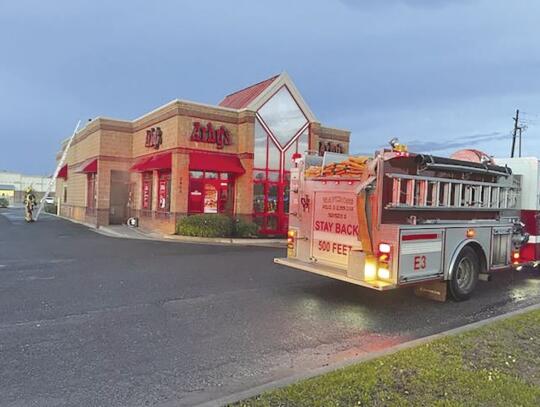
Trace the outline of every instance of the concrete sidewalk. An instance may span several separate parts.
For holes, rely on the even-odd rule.
[[[44,212],[43,214],[54,216],[71,222],[81,224],[98,233],[106,236],[118,238],[147,240],[188,243],[199,244],[229,245],[248,246],[261,247],[282,248],[286,248],[286,239],[239,238],[205,238],[175,235],[169,235],[158,233],[145,231],[139,228],[131,227],[124,225],[112,225],[95,227],[95,226],[87,223],[78,221],[58,215]]]
[[[148,232],[137,228],[130,227],[126,225],[110,225],[108,226],[101,226],[98,228],[94,228],[95,231],[106,236],[119,238],[140,239],[162,241],[173,241],[185,243],[207,244],[228,245],[250,246],[269,247],[277,248],[286,247],[286,239],[271,239],[249,238],[208,238],[173,235],[169,235],[152,232]]]

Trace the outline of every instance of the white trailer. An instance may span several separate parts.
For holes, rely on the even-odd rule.
[[[502,166],[408,153],[401,145],[400,148],[382,151],[370,158],[351,157],[327,153],[322,162],[320,158],[308,155],[297,160],[297,167],[291,171],[290,208],[287,257],[274,259],[276,263],[378,290],[387,290],[414,284],[417,292],[441,300],[446,298],[446,287],[455,300],[464,300],[470,296],[480,278],[487,279],[491,271],[507,268],[519,262],[519,249],[528,238],[519,220],[520,197],[520,177],[515,177],[507,166]]]

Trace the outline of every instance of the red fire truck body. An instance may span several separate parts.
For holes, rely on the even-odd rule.
[[[520,262],[519,251],[527,238],[519,219],[521,201],[520,176],[513,176],[510,167],[415,154],[402,151],[383,150],[359,166],[360,160],[336,154],[326,154],[322,163],[308,154],[297,161],[297,167],[291,172],[290,207],[287,257],[275,259],[276,263],[379,290],[386,290],[408,285],[416,285],[419,291],[439,293],[439,297],[446,298],[446,286],[455,299],[462,300],[470,296],[478,280],[487,278],[490,271],[507,268]]]
[[[520,210],[519,216],[524,225],[525,231],[529,234],[529,238],[527,242],[521,246],[520,253],[520,260],[524,262],[533,262],[536,266],[540,257],[540,164],[538,159],[534,157],[521,157],[519,158],[498,158],[494,161],[499,165],[506,165],[512,169],[514,175],[521,177]]]

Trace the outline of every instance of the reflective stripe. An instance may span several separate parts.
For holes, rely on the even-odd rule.
[[[531,235],[530,234],[529,239],[527,243],[540,243],[540,236],[537,236]]]
[[[417,234],[403,235],[402,237],[402,241],[424,240],[434,239],[438,239],[439,236],[438,233],[430,233],[426,234]]]
[[[431,252],[440,252],[442,249],[442,241],[437,241],[435,242],[431,242],[409,243],[402,243],[401,248],[401,254],[404,255],[415,254],[419,254]]]

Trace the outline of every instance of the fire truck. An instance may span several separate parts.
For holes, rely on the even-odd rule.
[[[527,168],[534,160],[518,159],[494,160],[474,150],[463,151],[448,158],[410,152],[396,140],[391,140],[391,148],[380,150],[372,156],[350,156],[327,152],[323,157],[308,154],[296,157],[296,167],[291,170],[289,227],[286,258],[275,258],[276,263],[381,291],[414,285],[415,293],[443,302],[448,294],[458,302],[469,298],[480,280],[489,280],[492,271],[522,267],[526,262],[537,261],[536,245],[527,244],[531,231],[536,244],[536,209],[540,206],[537,191],[540,174],[537,160],[534,174]],[[522,221],[524,202],[531,207],[529,218],[534,219],[534,231]],[[524,201],[522,187],[531,183],[532,202]],[[519,167],[518,173],[511,172],[514,167]]]
[[[499,165],[505,165],[512,168],[513,174],[521,178],[521,190],[520,209],[519,216],[524,226],[525,232],[529,234],[528,241],[521,245],[519,259],[524,263],[528,263],[538,268],[540,256],[540,193],[539,189],[540,183],[540,163],[538,159],[534,157],[518,158],[498,158],[494,161]]]

